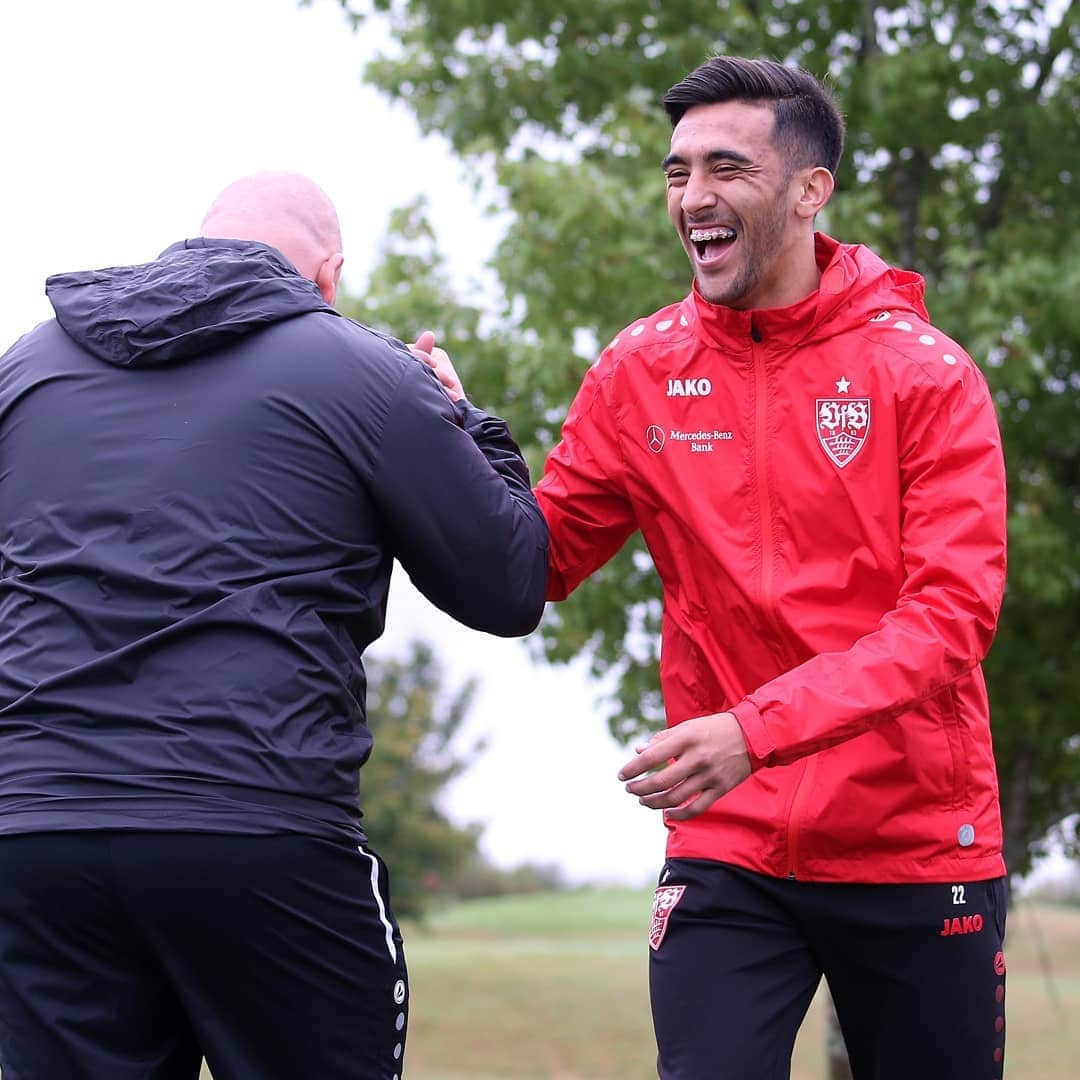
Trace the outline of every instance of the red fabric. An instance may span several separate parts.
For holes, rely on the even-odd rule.
[[[907,882],[973,880],[1002,875],[1000,812],[981,664],[994,634],[1005,577],[1005,481],[996,416],[983,375],[959,346],[927,322],[919,275],[890,268],[864,247],[841,245],[819,233],[816,250],[823,273],[818,291],[790,308],[745,312],[710,305],[696,293],[628,327],[606,348],[583,382],[536,492],[551,529],[550,599],[562,599],[641,528],[664,586],[661,676],[669,724],[725,709],[735,712],[755,766],[752,776],[696,819],[670,825],[669,856],[725,860],[767,874],[823,881]]]

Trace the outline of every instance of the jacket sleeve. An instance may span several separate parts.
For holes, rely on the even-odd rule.
[[[451,403],[430,373],[418,362],[409,362],[389,404],[372,481],[373,495],[387,525],[391,549],[420,591],[440,609],[470,627],[505,637],[527,634],[535,628],[543,612],[547,572],[547,526],[531,492],[528,468],[505,423],[465,402]]]
[[[1006,501],[1004,467],[994,406],[981,373],[966,357],[961,368],[951,370],[949,382],[934,394],[916,394],[899,408],[900,532],[906,578],[894,608],[846,651],[820,654],[757,689],[734,707],[755,766],[785,764],[857,735],[885,719],[899,715],[963,676],[982,661],[993,639],[1004,588],[1006,552]]]
[[[596,366],[589,371],[567,415],[559,443],[546,461],[544,474],[535,491],[550,531],[549,575],[547,596],[549,600],[564,600],[580,582],[610,559],[638,527],[633,510],[619,479],[621,460],[611,418],[601,393],[602,367]]]

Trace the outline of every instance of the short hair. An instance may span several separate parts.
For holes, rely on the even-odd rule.
[[[773,142],[790,154],[792,167],[822,166],[835,174],[842,153],[844,140],[844,120],[830,92],[824,84],[804,70],[767,59],[715,55],[669,89],[662,99],[673,128],[693,106],[733,101],[772,104],[775,120]]]

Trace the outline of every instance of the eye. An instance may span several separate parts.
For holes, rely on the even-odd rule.
[[[671,170],[666,173],[666,180],[669,185],[676,184],[685,183],[688,174],[686,170]]]

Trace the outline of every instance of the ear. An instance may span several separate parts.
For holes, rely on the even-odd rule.
[[[333,306],[335,300],[343,263],[343,256],[340,252],[336,252],[324,260],[316,273],[315,283],[327,304]]]
[[[835,182],[832,173],[823,167],[815,167],[807,171],[801,172],[795,177],[796,193],[795,214],[802,218],[812,220],[827,204],[834,190]]]

